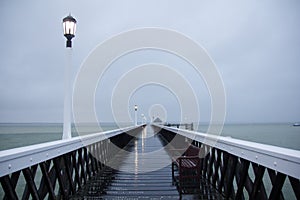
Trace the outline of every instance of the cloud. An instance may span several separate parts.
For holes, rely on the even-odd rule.
[[[205,47],[220,70],[227,92],[227,121],[260,121],[298,121],[300,117],[300,89],[299,73],[300,31],[299,1],[242,1],[191,1],[187,2],[175,1],[103,1],[59,1],[39,2],[30,0],[21,2],[13,1],[0,1],[0,24],[1,28],[0,49],[0,122],[62,121],[63,99],[63,78],[65,59],[65,40],[62,34],[61,19],[71,11],[78,21],[77,33],[74,39],[73,60],[73,76],[74,78],[81,64],[95,46],[110,37],[120,32],[135,28],[152,26],[173,29],[187,35]],[[185,69],[191,67],[165,54],[158,53],[150,55],[145,52],[134,58],[126,60],[124,65],[133,66],[137,63],[147,62],[151,59],[172,64],[177,62],[175,69],[190,77],[190,82],[196,87],[200,77],[192,77],[193,72]],[[199,88],[198,98],[203,100],[202,110],[209,114],[209,94],[204,92],[205,86],[201,83]],[[109,108],[104,107],[104,115],[103,120],[112,120]],[[205,120],[209,119],[210,115],[206,114]],[[102,94],[110,94],[105,90]],[[150,89],[144,92],[154,92]]]

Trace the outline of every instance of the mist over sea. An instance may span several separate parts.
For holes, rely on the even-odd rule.
[[[296,127],[291,123],[275,123],[273,124],[269,123],[267,124],[225,124],[222,131],[221,136],[229,136],[233,138],[256,142],[278,146],[298,150],[300,150],[300,126]],[[56,123],[0,123],[0,150],[4,150],[8,149],[51,141],[60,140],[62,136],[62,131],[63,129],[62,124]],[[80,133],[82,135],[93,133],[102,131],[96,125],[87,124],[82,126]],[[103,131],[115,129],[120,126],[113,123],[102,123],[101,127]],[[203,132],[207,132],[207,125],[200,124],[198,127],[198,131]],[[74,137],[79,135],[75,127],[72,127],[72,135]],[[131,124],[122,124],[122,128]]]

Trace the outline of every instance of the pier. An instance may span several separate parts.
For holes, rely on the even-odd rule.
[[[3,195],[2,199],[148,199],[274,199],[300,199],[300,155],[298,151],[229,138],[210,135],[189,130],[180,129],[161,125],[153,124],[136,126],[59,141],[2,151],[0,155],[0,177]],[[175,178],[172,177],[172,163],[174,159],[173,150],[179,147],[170,144],[188,144],[200,149],[199,157],[201,161],[199,178],[200,182],[192,181],[187,185],[183,185],[178,178],[179,172],[175,169]],[[120,148],[113,148],[114,145]]]

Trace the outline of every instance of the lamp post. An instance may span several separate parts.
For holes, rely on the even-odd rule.
[[[71,64],[72,58],[72,38],[75,37],[76,25],[76,19],[69,15],[63,19],[63,31],[64,35],[67,39],[66,44],[66,60],[65,71],[65,75],[64,102],[64,115],[63,130],[63,134],[62,139],[68,139],[72,137],[71,132],[71,117],[72,111],[71,107],[72,103],[71,94],[71,68],[72,62]]]
[[[143,114],[141,114],[142,119],[142,123],[145,124],[147,120],[145,115]]]
[[[142,124],[144,124],[144,114],[141,114]]]
[[[137,112],[138,106],[136,105],[134,106],[135,114],[135,126],[137,126]]]

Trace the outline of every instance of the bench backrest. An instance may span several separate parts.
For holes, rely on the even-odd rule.
[[[191,144],[185,152],[184,155],[187,156],[198,156],[199,154],[200,149],[199,148],[192,145]]]

